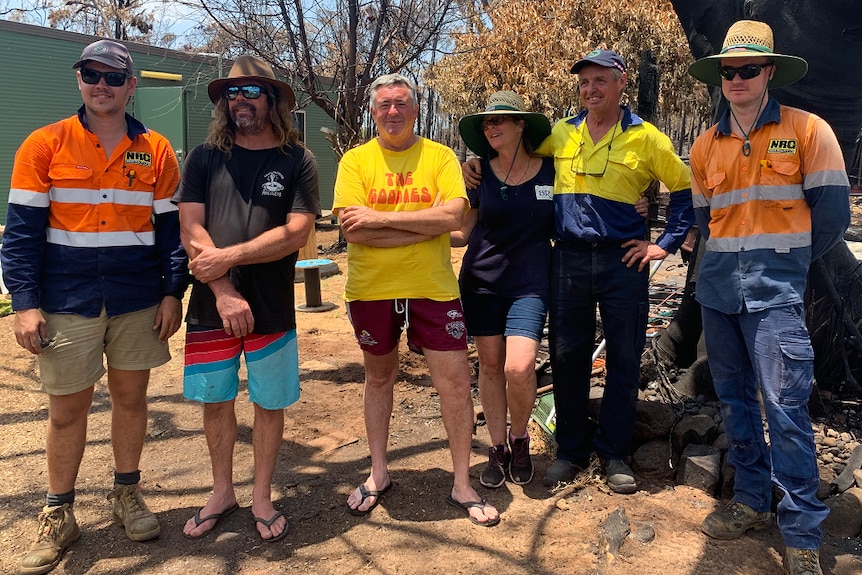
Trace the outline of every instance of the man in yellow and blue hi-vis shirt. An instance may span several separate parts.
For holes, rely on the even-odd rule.
[[[813,387],[813,352],[804,317],[803,297],[809,265],[840,241],[849,224],[849,184],[837,138],[824,120],[812,114],[780,105],[767,90],[796,82],[806,74],[808,64],[801,58],[774,53],[772,29],[763,22],[739,21],[730,27],[720,53],[694,62],[688,70],[696,79],[720,88],[730,107],[718,123],[696,140],[691,151],[693,199],[698,226],[707,244],[697,279],[697,299],[701,304],[708,359],[729,442],[728,460],[735,469],[733,501],[725,508],[708,514],[701,529],[715,539],[736,539],[749,529],[769,526],[773,483],[785,494],[777,506],[778,525],[786,545],[784,568],[788,575],[820,575],[819,550],[827,507],[817,499],[819,473],[807,403]],[[770,447],[765,443],[759,395],[768,424]]]
[[[577,62],[570,72],[578,74],[578,90],[583,109],[578,115],[558,121],[536,153],[554,156],[556,175],[554,190],[556,241],[552,251],[549,333],[556,413],[557,459],[542,479],[547,486],[570,480],[586,465],[593,450],[602,458],[610,489],[620,493],[633,493],[637,487],[633,472],[626,462],[631,448],[640,373],[640,357],[644,348],[648,309],[649,261],[662,259],[679,248],[693,222],[688,168],[675,153],[668,137],[620,103],[627,80],[626,64],[616,52],[596,49]],[[668,219],[664,232],[653,242],[646,239],[646,222],[634,207],[653,180],[662,181],[670,192]],[[595,338],[597,305],[606,342],[606,385],[595,432],[589,418],[589,390]]]
[[[104,39],[88,45],[74,66],[83,104],[76,115],[32,132],[15,155],[2,253],[3,278],[12,295],[16,342],[38,358],[42,391],[49,396],[47,436],[48,488],[45,508],[40,515],[37,539],[20,564],[20,573],[32,575],[50,572],[60,561],[63,551],[81,536],[73,512],[76,479],[86,443],[87,419],[96,383],[105,373],[103,354],[107,359],[108,387],[112,402],[112,442],[115,460],[114,489],[110,494],[114,519],[124,525],[126,535],[137,542],[159,536],[159,521],[146,505],[138,489],[140,460],[147,424],[146,395],[150,369],[170,360],[167,341],[181,325],[181,300],[188,281],[185,252],[180,242],[178,211],[170,200],[179,180],[177,161],[169,142],[124,112],[136,86],[131,57],[124,45]]]

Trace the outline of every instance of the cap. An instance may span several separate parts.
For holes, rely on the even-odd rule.
[[[624,61],[619,54],[611,50],[595,49],[587,54],[580,60],[575,63],[571,69],[571,73],[576,74],[585,66],[590,64],[610,68],[615,68],[622,72],[626,72],[626,66]]]
[[[117,69],[124,70],[130,75],[134,75],[132,64],[132,59],[127,48],[123,45],[117,42],[109,40],[100,40],[86,46],[83,51],[80,58],[72,67],[73,69],[82,68],[87,61],[95,61]]]

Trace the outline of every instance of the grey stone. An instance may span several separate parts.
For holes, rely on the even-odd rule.
[[[602,527],[602,537],[604,541],[606,551],[615,557],[618,553],[623,543],[631,531],[630,521],[627,517],[623,507],[619,507],[609,515]]]
[[[847,462],[842,471],[840,471],[838,477],[833,481],[838,491],[843,492],[850,488],[854,483],[854,479],[853,472],[858,469],[862,468],[862,446],[857,446],[852,452],[850,457]]]
[[[823,523],[823,528],[825,532],[835,537],[846,538],[856,537],[862,530],[862,489],[853,487],[826,501],[826,505],[830,508],[830,514]]]
[[[671,452],[669,444],[667,440],[655,440],[641,445],[635,452],[632,457],[632,466],[638,475],[642,475],[667,480],[672,480],[674,476],[674,471],[671,467],[671,460],[675,466],[677,459],[677,455]]]
[[[654,540],[656,535],[654,528],[651,524],[642,522],[635,522],[634,524],[635,530],[629,535],[641,543],[646,544],[650,543]]]
[[[672,441],[674,449],[681,453],[688,444],[710,445],[717,435],[717,426],[711,417],[704,415],[694,415],[694,416],[683,418],[676,426],[673,431]]]
[[[640,401],[637,403],[633,438],[634,444],[639,445],[657,439],[667,438],[676,420],[676,416],[672,408],[665,403]]]
[[[729,449],[729,441],[725,433],[720,433],[712,444],[713,447],[722,451],[725,452]]]
[[[721,451],[707,445],[692,444],[685,447],[681,457],[676,477],[677,483],[701,489],[710,494],[714,494],[720,478]]]

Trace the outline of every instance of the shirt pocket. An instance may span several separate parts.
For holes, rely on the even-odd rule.
[[[760,183],[765,186],[784,186],[801,184],[802,180],[799,163],[785,160],[765,160],[761,163],[760,176]]]
[[[726,186],[727,186],[726,181],[727,179],[725,171],[715,171],[707,175],[704,183],[709,193],[709,197],[712,197],[713,195],[727,191]]]

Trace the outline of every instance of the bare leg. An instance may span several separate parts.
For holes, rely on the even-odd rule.
[[[49,395],[49,413],[46,436],[46,446],[48,470],[48,493],[59,494],[67,493],[74,489],[86,441],[88,413],[92,402],[94,387],[93,386],[71,395]]]
[[[368,491],[380,491],[390,484],[387,461],[387,448],[393,397],[393,391],[398,371],[398,351],[397,347],[387,354],[379,357],[364,351],[364,361],[366,377],[364,392],[364,409],[365,423],[372,463],[371,473],[364,483]],[[347,503],[351,508],[366,512],[376,501],[376,497],[367,497],[363,503],[358,487],[348,498]]]
[[[506,343],[502,335],[497,336],[478,336],[474,338],[479,360],[479,393],[492,445],[506,445],[506,423],[507,411],[506,378],[504,374],[504,363],[506,359]]]
[[[121,370],[108,367],[108,385],[112,403],[112,414],[111,435],[116,471],[122,473],[138,471],[146,432],[148,415],[147,404],[147,390],[150,370]]]
[[[529,338],[520,336],[509,336],[506,342],[505,378],[508,382],[507,391],[512,434],[519,437],[524,435],[527,430],[527,425],[535,402],[537,382],[535,368],[535,362],[539,346],[539,342]]]
[[[232,478],[232,469],[233,453],[237,432],[237,423],[234,408],[234,399],[227,402],[204,404],[204,428],[212,466],[213,484],[213,491],[205,506],[200,511],[200,517],[221,513],[237,503]],[[190,518],[185,525],[183,530],[186,535],[197,537],[213,527],[214,520],[204,521],[196,528],[194,518]]]
[[[469,472],[470,451],[471,447],[473,407],[470,395],[469,366],[466,351],[436,351],[423,349],[431,373],[432,381],[440,396],[442,418],[448,435],[454,470],[454,484],[450,495],[458,502],[478,501],[481,499],[470,483]],[[488,504],[484,509],[472,508],[468,511],[477,521],[484,522],[496,518],[499,512]]]
[[[254,485],[252,497],[252,512],[254,517],[269,520],[277,513],[271,501],[271,485],[276,462],[283,437],[284,423],[284,413],[283,409],[273,410],[267,410],[254,403],[253,449],[254,453]],[[269,539],[279,535],[287,528],[287,521],[282,515],[270,527],[256,522],[256,526],[263,539]]]

